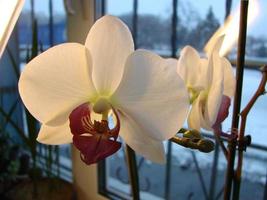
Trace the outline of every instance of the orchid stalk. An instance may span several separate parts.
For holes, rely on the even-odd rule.
[[[182,126],[187,116],[189,107],[189,99],[187,90],[183,81],[176,73],[176,64],[147,50],[134,50],[133,39],[127,26],[118,18],[111,16],[103,16],[93,25],[86,39],[85,45],[74,43],[67,43],[55,46],[41,54],[28,63],[21,75],[19,82],[19,91],[24,104],[34,117],[42,123],[37,140],[42,143],[49,144],[61,144],[73,142],[74,146],[80,151],[82,160],[87,164],[95,163],[113,154],[121,147],[121,143],[118,139],[119,136],[136,152],[155,162],[162,163],[166,160],[162,141],[173,137]],[[116,123],[114,128],[110,128],[108,117],[110,113],[114,114]]]

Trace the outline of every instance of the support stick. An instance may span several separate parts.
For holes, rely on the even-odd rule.
[[[239,27],[238,50],[237,58],[236,77],[236,91],[234,99],[233,113],[231,133],[232,136],[230,140],[229,138],[228,145],[228,162],[226,174],[224,194],[224,198],[225,200],[229,200],[231,196],[232,185],[232,181],[234,176],[234,165],[236,149],[237,140],[236,135],[236,130],[238,130],[239,122],[239,115],[241,103],[242,90],[245,55],[246,36],[247,30],[247,23],[248,7],[249,1],[247,0],[241,0],[240,9],[240,22]]]
[[[126,146],[126,153],[127,161],[128,165],[127,165],[129,177],[131,189],[132,191],[132,195],[134,200],[139,200],[140,198],[139,181],[138,171],[136,161],[136,156],[134,151],[127,145]]]

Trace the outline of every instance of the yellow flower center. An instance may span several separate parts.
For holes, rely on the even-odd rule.
[[[110,102],[109,102],[107,98],[100,97],[95,103],[93,107],[93,110],[95,113],[102,114],[102,119],[105,120],[107,118],[109,111],[111,108]]]
[[[194,104],[192,103],[197,99],[201,92],[202,96],[202,100],[206,101],[206,100],[208,96],[209,90],[205,89],[207,90],[203,90],[199,91],[190,86],[187,87],[189,93],[190,99],[190,104]]]
[[[190,104],[191,104],[196,100],[199,95],[199,92],[194,89],[193,87],[189,86],[187,87],[189,94],[190,100]]]

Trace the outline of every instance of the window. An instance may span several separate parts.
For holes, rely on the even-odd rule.
[[[216,1],[208,0],[203,1],[185,0],[176,1],[177,5],[177,19],[173,18],[175,2],[170,0],[166,1],[138,0],[106,0],[97,2],[97,6],[102,8],[98,13],[118,16],[128,25],[133,33],[136,47],[150,49],[164,56],[178,55],[182,47],[188,44],[193,46],[199,50],[203,49],[208,40],[223,22],[227,13],[225,8],[226,4],[225,0]],[[214,152],[207,154],[187,149],[170,142],[166,142],[167,156],[167,165],[157,165],[137,155],[137,166],[139,177],[139,186],[141,193],[141,199],[203,199],[207,198],[222,199],[226,165],[224,156],[217,143]],[[244,156],[243,175],[241,193],[241,199],[263,199],[266,180],[266,167],[267,159],[266,152],[265,131],[267,127],[265,118],[267,105],[266,96],[260,97],[248,118],[246,133],[252,135],[252,145],[248,147],[247,151]],[[267,46],[266,33],[263,28],[266,23],[266,13],[261,10],[259,15],[249,28],[247,39],[246,66],[254,69],[246,68],[244,76],[244,84],[242,102],[243,108],[255,92],[261,77],[258,67],[267,63]],[[131,195],[125,153],[125,148],[120,151],[99,165],[99,190],[101,194],[116,199],[129,199]],[[230,130],[231,117],[230,115],[223,125],[224,130]],[[236,48],[235,46],[228,56],[232,61],[236,60]],[[238,8],[239,0],[233,0],[231,8],[232,13]],[[259,0],[260,8],[266,7],[264,0]],[[212,137],[212,133],[205,133],[206,137]],[[176,22],[173,26],[172,21]]]
[[[64,7],[63,2],[57,2],[49,0],[42,1],[40,0],[33,0],[35,1],[26,0],[25,5],[20,16],[18,24],[20,55],[22,61],[25,61],[27,54],[27,49],[31,48],[32,40],[32,36],[33,28],[32,24],[35,19],[38,26],[37,25],[37,30],[38,34],[37,38],[39,45],[39,51],[43,51],[51,46],[62,43],[66,41],[66,30],[65,32],[66,24],[66,19]]]
[[[26,1],[18,22],[19,57],[21,61],[20,68],[22,69],[27,61],[31,58],[32,50],[36,47],[39,54],[44,51],[50,47],[61,43],[66,42],[66,19],[64,6],[62,1],[42,0],[26,0]],[[52,168],[56,174],[59,166],[60,168],[60,174],[62,178],[68,180],[68,181],[72,180],[71,165],[71,154],[70,145],[62,145],[55,147],[44,145],[38,144],[37,150],[40,157],[39,162],[40,166],[45,166],[44,168],[48,167],[45,159],[51,152],[52,159],[55,161]],[[27,124],[25,119],[24,121],[24,125]],[[37,41],[37,47],[34,46]],[[24,120],[26,117],[24,113]]]

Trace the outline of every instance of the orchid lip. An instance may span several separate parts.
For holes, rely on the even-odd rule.
[[[92,123],[91,116],[91,108],[89,103],[84,103],[73,110],[69,117],[70,121],[70,128],[73,135],[73,143],[75,147],[79,150],[81,155],[81,158],[87,165],[95,163],[113,154],[120,149],[121,143],[117,141],[118,136],[120,128],[120,123],[117,112],[116,110],[112,108],[116,118],[116,126],[112,129],[109,128],[109,124],[108,120],[103,119],[100,121],[95,120]],[[100,102],[105,102],[104,100]]]

